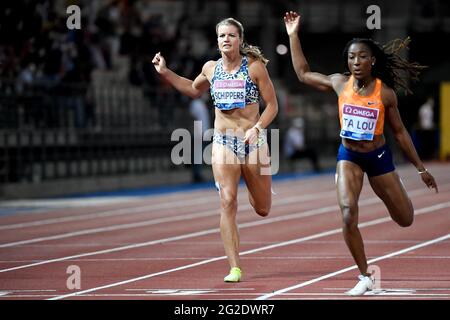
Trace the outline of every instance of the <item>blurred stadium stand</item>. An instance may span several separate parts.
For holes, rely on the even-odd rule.
[[[439,84],[450,77],[449,53],[442,48],[450,34],[450,3],[445,0],[400,0],[396,1],[346,0],[263,1],[249,0],[232,1],[210,0],[185,1],[181,0],[81,0],[77,1],[51,0],[2,2],[0,15],[0,191],[0,198],[38,197],[189,182],[191,169],[187,166],[174,166],[169,158],[175,142],[170,141],[171,132],[178,127],[192,129],[193,123],[188,110],[189,100],[177,93],[159,78],[152,66],[151,59],[156,52],[161,51],[172,69],[181,75],[193,79],[205,61],[218,58],[215,30],[216,22],[231,15],[243,22],[248,42],[259,46],[270,60],[268,67],[275,85],[280,105],[280,112],[272,128],[279,128],[281,139],[292,118],[301,116],[307,121],[307,144],[320,146],[320,157],[334,167],[334,156],[339,143],[336,101],[334,94],[317,92],[299,83],[292,68],[289,55],[277,55],[275,48],[279,43],[289,45],[282,21],[283,12],[297,9],[303,16],[301,35],[305,52],[312,69],[326,74],[344,71],[341,53],[346,42],[354,37],[371,37],[383,43],[394,38],[412,36],[409,58],[431,67],[424,73],[422,82],[414,85],[415,96],[399,96],[400,111],[408,130],[413,133],[416,125],[418,109],[430,94],[439,102]],[[373,3],[381,7],[382,30],[367,30],[366,25],[366,8]],[[72,4],[80,5],[82,17],[81,30],[68,30],[66,26],[66,7]],[[435,114],[437,124],[439,115],[437,102]],[[285,170],[284,161],[281,157],[281,171]],[[403,159],[396,149],[397,160]]]

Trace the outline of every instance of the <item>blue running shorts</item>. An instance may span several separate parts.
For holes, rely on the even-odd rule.
[[[389,147],[386,144],[379,148],[372,151],[363,153],[350,150],[346,148],[341,144],[338,153],[337,157],[337,161],[344,160],[350,161],[358,165],[363,171],[367,173],[368,177],[378,176],[395,170],[392,154]]]

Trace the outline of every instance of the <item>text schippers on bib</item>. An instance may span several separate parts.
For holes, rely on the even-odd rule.
[[[214,98],[215,106],[221,110],[229,110],[239,108],[245,108],[246,103],[245,100],[245,79],[224,79],[222,80],[215,80],[213,85],[214,89]]]
[[[211,95],[213,100],[214,106],[220,110],[244,109],[246,105],[258,103],[260,96],[258,88],[254,82],[250,78],[248,67],[248,58],[244,55],[239,70],[235,73],[228,73],[223,70],[223,63],[222,59],[219,59],[215,68],[211,86]]]

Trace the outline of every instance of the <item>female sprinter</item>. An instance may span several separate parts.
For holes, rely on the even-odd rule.
[[[367,272],[367,262],[362,238],[358,228],[358,200],[363,184],[364,172],[366,172],[372,188],[385,204],[393,220],[402,227],[408,227],[413,223],[414,215],[413,206],[395,169],[391,152],[386,143],[383,133],[385,119],[389,123],[396,140],[402,150],[414,166],[425,184],[430,188],[438,189],[433,176],[426,170],[413,145],[410,137],[401,120],[397,106],[397,97],[394,90],[403,89],[409,91],[406,80],[399,75],[399,71],[407,71],[415,80],[423,67],[410,63],[399,56],[398,51],[405,46],[406,42],[394,42],[389,46],[381,47],[369,39],[354,39],[347,44],[344,51],[345,64],[351,75],[333,74],[328,76],[315,72],[311,72],[302,50],[298,34],[301,17],[295,12],[285,13],[284,21],[290,41],[291,57],[296,74],[301,82],[322,90],[334,89],[338,98],[342,142],[338,152],[336,174],[337,194],[343,221],[343,233],[345,241],[359,269],[359,280],[355,287],[347,292],[348,295],[362,295],[373,288],[373,280]]]
[[[224,282],[240,282],[242,274],[239,258],[239,235],[236,220],[238,184],[242,174],[248,188],[249,200],[256,213],[264,217],[268,215],[271,207],[271,175],[266,171],[270,165],[269,152],[264,131],[275,117],[279,110],[273,85],[265,65],[268,61],[263,56],[258,48],[244,43],[244,28],[240,22],[232,18],[227,18],[216,25],[217,40],[221,58],[216,61],[209,61],[205,63],[200,74],[193,81],[176,74],[168,68],[162,55],[158,52],[152,61],[158,73],[183,94],[193,98],[201,96],[204,92],[210,89],[215,108],[214,132],[212,150],[212,166],[215,182],[220,195],[220,227],[223,244],[231,268],[229,274],[224,278]],[[259,109],[260,97],[264,100],[266,108],[260,116]]]

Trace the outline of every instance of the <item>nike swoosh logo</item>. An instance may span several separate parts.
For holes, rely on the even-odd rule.
[[[377,103],[375,102],[370,102],[371,101],[367,102],[368,105],[372,105]]]
[[[382,153],[378,155],[378,158],[381,158],[385,152],[384,150]]]

